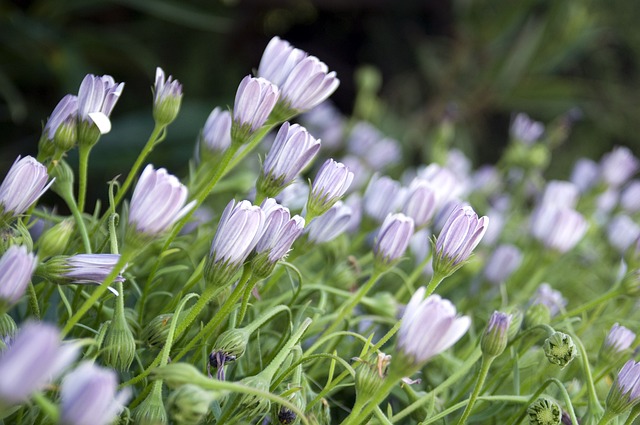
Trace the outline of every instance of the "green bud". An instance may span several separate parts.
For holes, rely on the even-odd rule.
[[[524,317],[522,311],[518,308],[511,308],[510,312],[512,319],[507,333],[509,342],[513,340],[518,334],[522,326],[523,321]]]
[[[155,382],[154,384],[154,388],[148,395],[132,412],[133,422],[137,425],[168,425],[169,422],[162,398],[162,387],[160,382],[158,386]]]
[[[539,143],[533,145],[529,151],[528,159],[529,165],[533,168],[545,168],[548,166],[550,158],[550,153],[548,148],[546,145]]]
[[[97,143],[101,135],[101,133],[97,125],[93,121],[89,120],[85,121],[83,120],[78,123],[77,130],[77,140],[79,145],[91,147]]]
[[[277,418],[278,422],[283,425],[292,425],[300,423],[300,419],[296,413],[290,409],[282,405],[274,404],[272,407],[272,417]],[[289,401],[301,410],[304,411],[306,407],[306,403],[302,394],[302,391],[297,391],[293,393],[288,397]]]
[[[163,380],[166,385],[171,388],[176,388],[180,386],[192,383],[205,378],[196,367],[188,363],[178,362],[159,367],[153,370],[152,375],[154,379]]]
[[[57,149],[61,152],[66,152],[74,148],[77,142],[77,127],[76,120],[74,119],[69,121],[65,121],[61,123],[56,131],[53,142]]]
[[[73,196],[74,174],[72,169],[64,160],[60,160],[50,172],[50,176],[56,179],[51,187],[54,192],[59,194],[64,200]]]
[[[251,422],[255,419],[265,414],[270,408],[270,400],[264,398],[256,395],[248,394],[242,394],[239,402],[240,408],[239,406],[240,411],[244,412]],[[260,375],[254,375],[256,376],[246,377],[240,381],[242,384],[265,392],[269,392],[270,383]]]
[[[169,96],[164,97],[164,99],[155,104],[153,110],[153,117],[156,122],[161,125],[167,125],[174,121],[178,114],[181,106],[182,95],[178,96],[169,95]]]
[[[44,131],[38,143],[38,159],[41,163],[54,156],[56,152],[56,147],[52,140],[47,139],[47,133]]]
[[[213,349],[209,357],[209,366],[218,370],[217,378],[224,381],[224,365],[235,361],[245,353],[246,347],[251,333],[245,328],[238,328],[228,330],[219,335],[214,344]]]
[[[398,308],[398,304],[395,298],[392,293],[386,292],[377,292],[373,297],[366,300],[363,300],[362,304],[373,314],[377,316],[387,317],[391,318],[395,316],[395,312],[396,312]]]
[[[524,317],[524,328],[529,329],[535,326],[543,324],[549,324],[551,319],[549,308],[543,304],[532,304],[527,310]]]
[[[40,258],[45,259],[52,256],[64,254],[65,250],[74,231],[75,220],[71,218],[68,218],[57,224],[48,230],[38,239],[37,244],[38,254]]]
[[[196,385],[190,384],[186,384],[173,391],[168,398],[167,404],[169,415],[173,422],[179,425],[190,425],[199,423],[204,418],[208,411],[210,403],[215,399],[215,394],[204,390]]]
[[[555,402],[546,398],[540,398],[528,407],[527,412],[529,419],[529,425],[560,425],[562,418],[562,411],[559,405]]]
[[[379,353],[371,356],[369,361],[363,361],[356,370],[356,377],[355,384],[357,397],[363,400],[370,399],[378,392],[382,385],[386,376],[388,366],[391,360],[391,356],[383,353]]]
[[[15,322],[12,317],[5,313],[0,314],[0,351],[6,347],[7,343],[15,334],[17,330],[17,326]]]
[[[491,357],[499,356],[505,350],[508,340],[508,332],[511,320],[511,315],[502,312],[494,311],[481,338],[481,349],[484,355]]]
[[[545,340],[543,347],[545,354],[550,362],[563,368],[575,358],[577,354],[577,349],[570,336],[560,332],[555,332]]]
[[[166,314],[162,314],[155,317],[145,326],[141,333],[141,338],[149,347],[157,349],[161,348],[165,343],[168,335],[173,313]],[[180,314],[179,320],[186,316],[190,309],[185,309]]]
[[[102,356],[105,365],[121,371],[127,371],[131,365],[135,357],[136,351],[135,339],[131,330],[124,316],[123,312],[118,313],[117,307],[113,320],[109,326],[103,344]]]

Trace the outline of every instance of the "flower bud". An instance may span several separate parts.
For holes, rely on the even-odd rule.
[[[249,394],[242,394],[239,401],[239,410],[243,412],[245,417],[252,421],[268,412],[270,408],[270,400],[257,395]],[[265,392],[269,392],[270,383],[260,375],[253,376],[247,377],[240,381],[242,384]]]
[[[621,368],[608,394],[606,401],[606,410],[616,415],[623,413],[635,406],[640,402],[640,364],[630,360]]]
[[[508,333],[512,317],[510,314],[494,311],[481,338],[481,349],[484,355],[491,357],[496,357],[500,355],[506,347],[508,340]]]
[[[13,164],[7,174],[0,187],[0,224],[10,221],[13,218],[25,212],[51,185],[53,181],[47,182],[49,178],[47,172],[47,168],[29,155],[23,158],[19,156]]]
[[[63,254],[74,231],[75,220],[71,218],[67,218],[46,231],[44,233],[37,241],[37,251],[40,258],[45,259],[54,256]]]
[[[558,207],[552,204],[544,204],[535,209],[531,217],[531,234],[547,248],[551,248],[561,253],[565,253],[571,249],[580,241],[587,231],[588,223],[581,214],[570,208],[562,207]]]
[[[376,265],[385,268],[389,267],[399,260],[404,254],[414,231],[414,223],[412,219],[401,213],[389,214],[386,218],[381,227],[374,243],[373,249]]]
[[[0,314],[4,313],[10,307],[17,303],[24,294],[34,271],[39,261],[36,256],[28,252],[24,246],[13,245],[4,253],[0,259]]]
[[[179,425],[187,425],[198,424],[204,418],[208,411],[210,403],[215,399],[214,393],[206,391],[196,385],[191,384],[182,385],[171,393],[167,400],[167,406],[169,415],[173,422]]]
[[[407,215],[413,219],[417,228],[421,228],[427,226],[432,220],[436,210],[436,192],[429,182],[420,178],[415,178],[409,186],[402,211]]]
[[[102,284],[117,264],[120,258],[119,254],[79,254],[72,256],[57,256],[48,260],[38,272],[48,279],[60,284],[77,284],[98,285]],[[124,279],[120,273],[114,279],[114,281],[124,282]]]
[[[135,339],[122,311],[119,314],[117,308],[114,317],[109,326],[103,342],[102,353],[104,364],[120,371],[127,371],[131,365],[135,357],[136,351],[136,346]],[[123,294],[118,295],[123,297]]]
[[[344,164],[337,162],[332,159],[327,159],[318,172],[312,186],[312,190],[307,203],[307,208],[308,214],[312,217],[316,217],[328,211],[344,194],[349,187],[352,181],[354,176]]]
[[[563,368],[571,362],[577,356],[577,348],[569,335],[559,332],[555,332],[545,340],[543,347],[545,354],[550,362]]]
[[[111,129],[111,125],[109,117],[122,92],[125,83],[116,83],[114,79],[110,75],[96,76],[88,73],[83,80],[79,89],[78,98],[78,143],[87,146],[93,146],[98,140],[101,134],[107,134]]]
[[[254,78],[250,76],[246,76],[241,82],[236,93],[233,112],[233,121],[231,129],[231,137],[232,143],[243,144],[247,142],[250,135],[264,125],[272,111],[279,97],[280,93],[276,86],[264,78]]]
[[[308,236],[309,241],[315,244],[319,244],[328,242],[336,238],[346,230],[350,222],[352,215],[352,209],[341,201],[338,201],[326,212],[318,217],[315,217],[307,226],[305,231]]]
[[[640,169],[640,162],[627,147],[616,146],[613,150],[602,157],[600,164],[601,177],[607,184],[613,187],[620,187]]]
[[[156,72],[154,92],[154,97],[153,116],[156,123],[163,125],[167,125],[174,121],[178,114],[183,94],[182,91],[182,86],[178,80],[174,80],[172,76],[165,78],[165,72],[158,66]]]
[[[171,321],[174,315],[173,313],[159,315],[153,318],[143,329],[140,337],[149,347],[157,349],[161,348],[165,344],[169,331]],[[190,310],[190,308],[181,311],[178,321],[187,315]]]
[[[518,334],[522,326],[524,316],[522,312],[519,308],[513,308],[510,310],[511,320],[507,333],[509,342],[513,340]]]
[[[551,315],[548,307],[544,304],[532,304],[527,310],[524,317],[524,328],[527,329],[543,324],[549,324],[551,319]]]
[[[276,404],[272,405],[272,417],[276,417],[279,424],[284,425],[296,425],[300,423],[300,419],[295,412],[284,406]],[[302,391],[296,391],[288,397],[288,400],[296,406],[301,410],[304,411],[306,407],[306,403],[303,396]]]
[[[138,425],[168,425],[169,423],[167,413],[162,398],[161,392],[152,390],[148,395],[132,412],[133,422]]]
[[[510,134],[513,139],[521,143],[528,145],[530,145],[537,141],[543,134],[545,129],[543,123],[532,120],[526,113],[519,113],[515,115],[510,128]]]
[[[528,407],[527,412],[529,419],[529,425],[561,425],[562,411],[560,407],[556,402],[546,398],[540,398]]]
[[[399,202],[403,197],[401,194],[403,190],[400,183],[387,176],[382,176],[375,174],[370,180],[363,197],[363,209],[365,214],[379,222],[384,221],[388,214],[397,211]],[[409,202],[405,202],[405,207],[409,206]],[[406,208],[402,209],[406,212]]]
[[[200,135],[199,142],[199,146],[201,155],[206,158],[208,156],[214,157],[222,153],[228,149],[231,144],[231,135],[232,117],[230,112],[217,107],[212,110],[208,118]]]
[[[203,376],[196,367],[191,364],[181,362],[177,362],[156,368],[151,372],[154,379],[162,380],[169,388],[177,388],[186,384],[190,384],[203,378]]]
[[[505,282],[520,265],[522,261],[522,255],[519,249],[512,245],[505,244],[497,247],[488,261],[484,270],[484,275],[489,282],[496,284]]]
[[[78,106],[78,100],[77,96],[66,94],[59,102],[54,109],[45,126],[43,132],[43,136],[47,144],[54,143],[59,150],[65,152],[75,146],[77,140],[76,125]]]
[[[364,400],[371,399],[380,389],[387,374],[387,369],[391,361],[391,356],[383,353],[377,353],[379,354],[374,354],[369,357],[370,361],[362,361],[356,370],[356,377],[355,381],[356,393],[357,398]]]
[[[615,323],[609,332],[600,350],[599,359],[607,363],[613,363],[620,359],[623,354],[628,351],[635,339],[636,335],[635,333],[625,327]]]
[[[209,356],[209,366],[218,370],[218,380],[224,380],[224,364],[234,362],[244,355],[248,341],[251,333],[245,328],[236,328],[230,329],[220,334],[213,345],[213,349]]]

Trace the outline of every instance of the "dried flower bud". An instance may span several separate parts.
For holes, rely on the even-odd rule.
[[[560,332],[555,332],[545,340],[543,347],[545,354],[550,362],[563,368],[571,362],[577,356],[577,349],[570,336]]]

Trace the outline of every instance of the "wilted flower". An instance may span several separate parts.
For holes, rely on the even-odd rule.
[[[291,183],[295,178],[313,159],[320,148],[320,140],[317,140],[310,135],[305,128],[297,124],[291,125],[286,121],[281,127],[270,150],[267,154],[257,183],[258,191],[268,196],[275,196],[285,187]]]
[[[543,204],[534,211],[531,217],[531,232],[534,237],[542,243],[545,247],[555,249],[561,253],[565,253],[574,247],[586,233],[588,223],[581,214],[574,210],[569,208],[560,208],[550,204]]]
[[[318,172],[312,186],[312,190],[307,205],[307,210],[313,216],[321,215],[329,209],[336,202],[342,197],[349,187],[354,177],[353,173],[345,166],[341,163],[337,162],[332,159],[327,159]]]
[[[371,179],[364,194],[363,201],[363,208],[366,215],[373,218],[379,222],[383,221],[389,213],[395,212],[401,203],[401,198],[400,194],[402,189],[400,183],[387,176],[380,176],[376,174]]]
[[[249,135],[254,132],[264,124],[271,113],[279,97],[279,92],[277,87],[270,82],[263,78],[254,78],[250,76],[246,76],[241,82],[238,88],[234,104],[233,115],[233,121],[231,133],[232,142],[244,143]]]
[[[414,231],[414,223],[412,219],[401,213],[389,214],[385,219],[377,235],[374,245],[373,250],[377,264],[387,267],[397,261],[405,252]]]
[[[188,194],[187,188],[174,176],[170,174],[163,168],[155,170],[150,163],[144,170],[140,177],[133,194],[129,211],[129,224],[137,234],[142,234],[146,236],[156,236],[166,231],[176,222],[188,213],[195,204],[195,200],[185,206]]]
[[[88,73],[83,80],[80,87],[78,97],[78,116],[80,123],[78,137],[78,141],[83,144],[92,145],[98,140],[100,134],[108,133],[111,129],[111,124],[109,117],[123,90],[124,83],[116,83],[114,79],[110,75],[96,76]],[[98,133],[93,130],[93,125],[95,125]]]
[[[606,401],[606,410],[615,415],[621,414],[635,406],[640,402],[640,362],[637,363],[630,359],[622,368],[619,372],[608,394]]]
[[[448,275],[467,260],[482,238],[489,223],[489,218],[485,216],[479,218],[472,208],[468,206],[459,206],[451,213],[437,239],[435,246],[435,251],[433,259],[433,266],[436,273],[440,273],[444,275]]]
[[[244,262],[257,243],[264,231],[265,214],[259,206],[253,205],[247,200],[236,203],[234,199],[227,204],[220,219],[216,233],[212,242],[209,256],[205,265],[205,277],[209,283],[219,279],[225,279],[235,272]],[[219,273],[223,273],[223,277],[219,277]]]
[[[435,214],[436,204],[436,198],[435,191],[431,185],[425,180],[416,177],[410,184],[404,197],[402,212],[413,219],[417,228],[421,228],[429,224]]]
[[[47,182],[49,178],[46,167],[30,156],[22,158],[19,156],[13,164],[0,186],[0,222],[7,221],[10,217],[14,217],[23,213],[50,187],[54,180]]]
[[[522,113],[518,113],[513,120],[510,131],[511,137],[528,145],[530,145],[538,140],[544,132],[544,125],[541,123],[533,120],[526,114]]]
[[[214,154],[226,151],[231,144],[231,137],[232,117],[230,112],[217,107],[212,110],[207,119],[200,135],[200,148],[203,148]]]
[[[306,227],[306,232],[310,241],[316,244],[328,242],[332,240],[344,232],[349,225],[352,214],[352,209],[341,201],[338,201],[325,213],[313,219]]]
[[[635,333],[627,328],[617,323],[615,323],[609,332],[600,350],[600,358],[605,361],[615,361],[619,356],[630,348],[636,337]]]
[[[7,349],[0,353],[0,395],[0,406],[9,406],[23,402],[34,392],[41,390],[48,383],[56,379],[66,367],[74,361],[78,354],[78,347],[74,345],[61,345],[59,331],[54,326],[43,323],[30,322],[23,326]]]
[[[451,302],[435,294],[424,299],[426,289],[422,287],[415,292],[405,310],[400,328],[398,332],[397,349],[401,357],[391,364],[392,368],[397,367],[414,370],[420,367],[430,359],[452,346],[467,332],[471,323],[470,318],[466,316],[459,317],[455,307]]]
[[[635,174],[640,167],[640,160],[638,160],[628,148],[617,146],[610,152],[604,155],[600,163],[600,168],[602,179],[611,186],[615,187],[619,187]]]
[[[156,70],[154,93],[154,100],[153,115],[156,122],[163,125],[167,125],[176,119],[179,110],[183,94],[182,89],[182,85],[170,75],[167,79],[163,70],[158,66]]]
[[[84,362],[66,376],[61,385],[61,408],[60,423],[66,425],[106,425],[112,423],[115,418],[123,409],[130,396],[130,390],[126,389],[116,393],[118,384],[117,375],[114,371],[97,366],[90,362]]]
[[[522,261],[522,254],[518,248],[512,245],[505,244],[497,247],[489,259],[484,270],[484,274],[488,281],[498,284],[505,281],[520,265]]]
[[[0,259],[0,314],[6,308],[18,302],[25,292],[32,275],[38,263],[38,259],[35,255],[28,253],[26,247],[22,246],[13,245],[4,253]]]

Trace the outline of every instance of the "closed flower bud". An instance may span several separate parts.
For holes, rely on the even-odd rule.
[[[89,362],[84,362],[73,371],[66,376],[61,385],[61,408],[60,423],[66,425],[107,425],[112,423],[116,417],[123,409],[130,396],[130,390],[128,389],[117,392],[118,381],[116,373],[110,370],[99,367]]]
[[[404,254],[414,231],[414,224],[412,219],[401,213],[389,214],[383,223],[379,231],[374,244],[373,249],[376,265],[386,268],[399,260]]]
[[[128,371],[135,357],[136,351],[136,343],[132,332],[123,314],[118,314],[118,308],[109,326],[102,345],[102,357],[104,364],[117,370],[124,371]]]
[[[188,194],[187,188],[174,176],[170,174],[163,168],[156,170],[149,164],[144,170],[140,177],[133,194],[130,205],[128,222],[132,232],[129,236],[129,241],[136,241],[138,237],[144,239],[157,236],[167,231],[181,218],[186,215],[195,204],[195,200],[185,206]]]
[[[600,174],[599,165],[591,159],[581,158],[576,161],[569,180],[576,185],[580,191],[583,194],[589,191],[598,181]]]
[[[499,356],[505,350],[508,340],[508,334],[512,316],[502,312],[494,311],[481,338],[481,348],[484,355],[491,357]]]
[[[620,187],[640,169],[640,160],[638,160],[628,148],[616,146],[613,150],[602,157],[600,164],[601,177],[607,184],[613,187]]]
[[[34,271],[39,261],[36,256],[28,252],[24,246],[12,245],[0,258],[0,315],[10,307],[18,302],[25,292]]]
[[[169,388],[177,388],[186,384],[190,384],[203,378],[204,377],[194,365],[182,362],[176,362],[153,369],[152,375],[154,379],[162,380]]]
[[[153,117],[157,124],[163,125],[167,125],[174,121],[178,114],[183,94],[181,85],[178,80],[174,80],[172,76],[166,78],[163,70],[159,66],[156,70],[154,93]]]
[[[0,224],[8,222],[13,218],[25,212],[51,185],[54,182],[49,180],[46,167],[30,156],[23,157],[25,158],[18,157],[8,172],[0,187]]]
[[[58,149],[64,153],[74,147],[77,141],[77,123],[78,101],[77,96],[68,94],[62,98],[53,111],[44,128],[43,140],[42,144],[54,145]],[[41,146],[40,152],[46,156],[51,152],[47,152],[50,148],[45,146]]]
[[[342,197],[349,187],[354,177],[353,173],[344,165],[329,158],[322,166],[318,172],[312,186],[312,190],[307,205],[308,214],[312,217],[316,217],[326,212]]]
[[[79,254],[72,256],[60,256],[54,257],[45,263],[43,269],[37,271],[45,277],[59,284],[75,284],[98,285],[102,284],[119,261],[121,255],[115,254]],[[113,281],[124,282],[125,279],[119,274]]]
[[[563,310],[567,304],[567,300],[563,297],[561,292],[555,290],[547,283],[542,283],[537,289],[532,299],[532,304],[544,304],[549,310],[550,316],[553,317]]]
[[[243,416],[252,422],[270,410],[270,400],[254,394],[242,394],[239,401],[240,409],[244,414]],[[271,383],[258,374],[254,376],[246,377],[240,381],[242,384],[264,392],[269,392]]]
[[[541,137],[544,132],[544,126],[542,123],[532,120],[527,114],[521,113],[515,114],[515,116],[511,125],[510,132],[511,137],[517,141],[525,144],[530,145],[537,141]]]
[[[557,207],[570,208],[575,208],[578,201],[579,194],[579,190],[577,186],[571,182],[554,180],[548,182],[545,188],[540,204],[549,205],[553,205]]]
[[[227,285],[228,281],[244,262],[257,243],[264,231],[265,214],[261,208],[245,200],[237,203],[232,199],[225,209],[219,222],[204,269],[205,280],[210,284]]]
[[[272,415],[277,418],[279,424],[284,425],[295,425],[301,423],[300,419],[296,413],[288,408],[284,406],[278,405],[272,405]],[[287,398],[292,403],[297,406],[300,410],[304,411],[306,406],[305,400],[301,391],[297,391]]]
[[[244,355],[251,332],[246,328],[236,328],[230,329],[220,334],[213,345],[213,349],[209,356],[209,366],[218,370],[217,378],[224,381],[224,366],[228,363],[234,362]]]
[[[496,284],[505,282],[520,265],[522,261],[522,254],[518,248],[512,245],[505,244],[497,247],[489,259],[484,270],[484,275],[489,282]]]
[[[257,182],[258,193],[268,197],[273,197],[280,193],[285,187],[292,183],[295,178],[313,159],[320,148],[320,141],[312,137],[305,128],[297,124],[291,125],[286,121],[281,127],[276,136],[274,142],[263,163],[262,170]]]
[[[0,315],[0,353],[6,349],[11,343],[18,329],[16,323],[10,315],[4,313]]]
[[[31,322],[24,325],[15,337],[8,348],[0,353],[0,402],[0,406],[5,407],[24,402],[34,392],[42,390],[46,385],[54,380],[75,360],[79,351],[77,346],[71,345],[62,345],[58,329],[53,326],[43,323]]]
[[[319,244],[328,242],[334,239],[346,231],[350,222],[352,215],[352,209],[341,201],[337,201],[327,212],[315,218],[307,225],[305,232],[307,233],[309,241],[315,244]]]
[[[626,212],[631,213],[635,213],[640,212],[640,180],[637,179],[630,182],[626,187],[621,194],[620,199],[620,205]]]
[[[628,352],[636,337],[635,333],[627,328],[616,323],[615,323],[609,332],[600,350],[599,356],[599,360],[609,363],[617,361],[627,352]]]
[[[413,219],[417,228],[421,228],[427,226],[434,216],[436,208],[436,196],[434,188],[425,179],[415,178],[410,184],[406,194],[402,212]]]
[[[509,342],[513,340],[519,333],[523,323],[524,316],[522,312],[519,308],[511,308],[510,313],[511,319],[507,333]]]
[[[370,355],[369,361],[362,361],[356,370],[356,376],[355,380],[356,394],[357,398],[364,400],[371,399],[380,389],[387,374],[387,369],[391,361],[391,356],[383,353]]]
[[[150,348],[160,348],[165,344],[169,331],[171,321],[173,318],[173,313],[163,314],[154,317],[143,329],[140,337]],[[179,320],[186,316],[191,309],[185,309],[180,314]]]
[[[62,221],[55,225],[51,228],[44,232],[38,240],[36,245],[39,257],[43,259],[53,256],[63,254],[74,231],[74,226],[75,220],[71,218]]]
[[[241,82],[238,88],[235,99],[233,113],[233,121],[231,131],[231,135],[232,143],[242,144],[246,143],[250,135],[264,125],[272,111],[279,97],[280,93],[278,89],[275,85],[263,78],[254,78],[250,76],[246,76]]]
[[[167,400],[167,405],[169,416],[177,425],[187,425],[198,424],[205,416],[209,410],[209,405],[215,398],[214,394],[199,387],[199,386],[191,384],[186,384],[171,392]]]
[[[606,411],[616,415],[623,413],[635,406],[640,402],[640,364],[630,360],[621,368],[608,394],[606,401]]]
[[[577,356],[577,348],[569,335],[559,332],[554,332],[551,336],[546,339],[543,345],[544,352],[550,362],[563,368],[571,362]]]
[[[586,232],[588,224],[582,215],[573,209],[561,207],[557,207],[551,204],[543,204],[534,211],[531,217],[531,234],[547,248],[554,249],[561,253],[565,253],[574,247],[582,238]]]
[[[560,425],[562,418],[562,410],[556,402],[546,398],[540,398],[528,407],[527,412],[530,425]]]
[[[75,177],[74,176],[74,172],[70,165],[64,160],[60,160],[51,171],[51,175],[54,179],[52,187],[53,191],[65,199],[72,199],[73,195]]]
[[[231,135],[232,117],[230,112],[217,107],[212,110],[208,118],[200,135],[199,142],[201,155],[205,157],[208,155],[216,155],[225,152],[231,144]]]
[[[629,216],[620,214],[614,217],[607,226],[607,238],[610,244],[622,255],[624,255],[628,249],[638,241],[640,237],[640,226],[633,221]]]
[[[133,422],[137,425],[168,425],[169,423],[168,417],[162,397],[161,385],[153,388],[147,396],[132,412]]]
[[[365,191],[363,199],[363,209],[365,214],[379,222],[384,221],[388,214],[397,211],[400,202],[402,190],[400,183],[386,176],[380,176],[376,174],[371,179]]]
[[[548,307],[544,304],[532,304],[527,310],[524,317],[524,328],[527,329],[543,324],[549,324],[551,319],[551,315]]]
[[[111,129],[111,124],[109,117],[122,92],[125,83],[116,83],[114,79],[108,75],[98,76],[87,74],[83,80],[80,87],[78,97],[78,143],[90,146],[94,145],[98,140],[101,134],[107,134]]]
[[[436,241],[433,262],[433,266],[435,273],[445,276],[449,275],[459,268],[470,256],[473,250],[478,244],[482,238],[489,224],[489,218],[485,216],[480,219],[470,206],[459,206],[453,210],[446,222]]]

